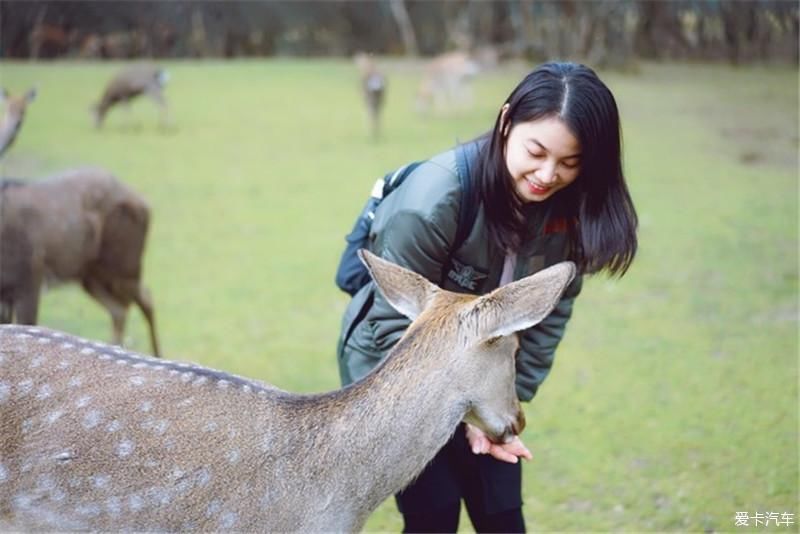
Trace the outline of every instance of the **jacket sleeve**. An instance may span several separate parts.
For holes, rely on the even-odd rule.
[[[517,356],[516,367],[517,376],[516,383],[517,394],[520,400],[529,401],[535,396],[540,385],[548,375],[554,361],[555,351],[563,336],[567,323],[571,316],[574,301],[582,289],[582,276],[578,275],[570,284],[565,291],[560,301],[548,316],[538,324],[520,334],[520,348]]]
[[[449,256],[449,250],[453,237],[447,234],[447,230],[454,230],[449,225],[427,219],[418,212],[411,210],[398,210],[388,221],[379,241],[374,248],[375,252],[384,258],[423,276],[435,284],[439,284],[444,262]],[[376,291],[374,303],[366,318],[367,326],[371,329],[375,347],[381,352],[381,359],[400,338],[411,321],[395,310],[384,298],[380,291]],[[443,215],[440,210],[436,213],[445,220],[448,216],[452,220],[452,214]]]

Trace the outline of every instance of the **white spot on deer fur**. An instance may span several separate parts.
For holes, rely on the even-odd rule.
[[[52,341],[48,338],[39,338],[37,341],[37,343],[42,344],[47,344],[51,342]]]
[[[94,475],[89,478],[93,487],[97,489],[102,489],[107,487],[111,479],[109,475],[102,474],[100,475]]]
[[[40,366],[45,360],[44,356],[39,355],[33,358],[30,363],[29,366],[30,369],[34,369]]]
[[[204,384],[208,382],[208,378],[205,376],[201,376],[194,380],[192,384],[195,386],[199,386]]]
[[[237,463],[240,457],[240,451],[237,449],[232,449],[226,453],[226,459],[227,459],[229,463],[233,464]]]
[[[23,433],[27,433],[33,428],[34,424],[34,422],[32,418],[28,418],[23,421],[22,426],[22,431]]]
[[[209,422],[203,427],[203,431],[208,432],[213,432],[217,430],[218,429],[218,425],[216,422],[212,421],[210,422]]]
[[[36,491],[42,493],[48,493],[53,490],[56,486],[56,484],[52,477],[46,474],[42,474],[37,477],[36,486]]]
[[[223,379],[222,379],[217,382],[217,387],[220,389],[225,389],[228,387],[229,383],[229,382]]]
[[[58,332],[52,332],[50,333],[51,337],[58,339],[66,336],[65,335],[65,334]]]
[[[194,403],[194,397],[188,397],[186,398],[181,400],[178,404],[179,407],[186,407]]]
[[[196,481],[199,486],[206,486],[210,482],[212,477],[210,472],[207,468],[202,468],[197,471],[196,476]]]
[[[60,345],[60,347],[66,349],[71,349],[75,347],[75,345],[69,342],[65,342]]]
[[[222,505],[219,500],[214,499],[207,505],[205,513],[205,517],[209,519],[216,516],[220,512]]]
[[[105,504],[105,508],[109,515],[116,517],[120,515],[122,508],[120,497],[112,496],[106,500]]]
[[[106,428],[107,433],[112,433],[118,431],[121,427],[121,423],[116,419],[115,419],[110,422]]]
[[[234,512],[225,512],[220,519],[219,525],[223,529],[230,529],[235,525],[238,520],[238,515]]]
[[[24,333],[20,333],[15,336],[15,337],[21,339],[32,338],[33,336]]]
[[[150,401],[143,401],[139,406],[139,410],[143,412],[148,412],[152,409],[153,403]]]
[[[38,400],[44,400],[52,395],[52,388],[47,384],[45,384],[40,387],[38,392],[35,398]]]
[[[55,502],[59,502],[63,501],[66,497],[66,492],[60,488],[56,487],[51,490],[50,495],[51,500]]]
[[[85,355],[92,354],[96,352],[93,348],[89,347],[84,347],[80,352],[80,353]]]
[[[165,488],[157,487],[151,487],[147,492],[147,494],[154,503],[158,505],[165,506],[169,504],[171,500],[171,497],[169,493]]]
[[[145,430],[150,430],[159,435],[163,435],[169,425],[168,421],[162,420],[149,419],[141,424],[141,428]]]
[[[183,372],[181,376],[181,381],[185,383],[187,383],[193,378],[194,374],[195,373],[189,372]]]
[[[41,330],[37,328],[30,328],[26,329],[26,331],[32,334],[37,334],[41,333]]]
[[[9,384],[2,382],[0,382],[0,403],[2,403],[6,401],[10,396],[10,394],[11,388]]]
[[[33,384],[33,380],[27,379],[18,383],[18,388],[20,395],[24,395],[28,393],[32,390]]]
[[[129,380],[132,385],[139,386],[143,385],[145,383],[145,379],[141,376],[137,375],[129,377]]]
[[[73,376],[68,383],[68,386],[72,388],[80,386],[83,382],[83,378],[80,376]]]
[[[245,384],[242,386],[242,390],[247,393],[251,392],[252,390],[251,386],[247,384]]]
[[[70,366],[71,364],[72,363],[67,360],[61,360],[58,365],[58,368],[63,370]]]
[[[101,422],[103,417],[101,412],[97,410],[90,410],[85,416],[83,422],[83,427],[87,429],[91,429],[97,426]]]
[[[101,355],[100,353],[99,359],[102,360],[107,361],[112,359],[112,356],[108,354],[102,353]]]
[[[81,505],[76,507],[76,512],[80,515],[92,518],[98,516],[101,512],[99,505],[93,503]]]
[[[3,465],[5,464],[0,463],[0,483],[1,483],[5,482],[8,478],[8,469]]]
[[[93,396],[89,395],[85,395],[81,397],[80,397],[74,405],[78,408],[82,408],[88,406]]]
[[[13,500],[14,504],[14,508],[17,508],[22,510],[26,510],[30,508],[34,498],[29,495],[24,493],[21,493],[14,496]]]
[[[61,410],[56,410],[47,415],[46,420],[48,424],[52,424],[56,422],[63,414],[64,412]]]
[[[127,365],[129,362],[126,360],[123,359],[119,359],[114,362],[118,365]]]
[[[135,447],[134,443],[129,440],[123,440],[117,444],[115,453],[116,452],[117,456],[121,458],[125,458],[129,456],[133,451]]]

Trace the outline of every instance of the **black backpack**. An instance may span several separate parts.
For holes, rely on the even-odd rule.
[[[346,237],[346,246],[339,263],[336,274],[336,285],[343,291],[352,296],[371,280],[368,270],[358,257],[357,251],[362,248],[367,248],[370,231],[377,207],[384,198],[399,187],[403,182],[423,161],[416,161],[387,174],[376,182],[371,195],[358,217],[351,231]],[[461,205],[457,229],[452,249],[454,251],[458,250],[470,232],[478,210],[477,196],[473,194],[472,181],[470,175],[470,162],[474,161],[478,148],[475,142],[459,145],[456,149],[457,175],[461,186]]]

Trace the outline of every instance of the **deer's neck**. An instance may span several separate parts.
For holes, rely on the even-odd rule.
[[[6,113],[0,123],[0,154],[4,152],[7,147],[13,142],[17,134],[22,121],[21,117],[7,113]]]
[[[445,361],[454,358],[453,351],[427,351],[421,354],[413,344],[406,344],[398,348],[380,368],[341,393],[347,401],[338,417],[343,427],[348,428],[350,433],[347,443],[351,463],[348,483],[353,486],[347,492],[370,501],[369,506],[376,506],[383,500],[404,487],[421,471],[447,442],[467,411],[467,401],[457,367]]]

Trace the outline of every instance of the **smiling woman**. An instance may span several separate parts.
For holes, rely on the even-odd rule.
[[[478,209],[466,240],[456,240],[459,215],[466,207],[455,149],[421,162],[376,210],[369,241],[371,251],[422,275],[447,290],[482,294],[566,259],[575,261],[584,275],[604,270],[622,276],[633,259],[637,246],[637,218],[621,169],[620,126],[616,104],[610,91],[588,67],[571,63],[547,63],[528,74],[500,107],[493,130],[475,142],[465,171]],[[525,529],[522,511],[520,458],[532,457],[517,435],[503,443],[492,442],[480,429],[462,422],[425,471],[396,498],[408,532],[456,532],[463,498],[476,531],[518,532]],[[354,295],[343,317],[338,354],[342,382],[347,385],[368,373],[388,354],[410,323],[393,311],[371,282]],[[520,400],[531,401],[549,371],[582,283],[580,275],[569,286],[555,308],[540,324],[520,332],[516,363],[516,392]]]
[[[556,192],[570,185],[578,176],[580,169],[580,143],[561,119],[551,117],[532,122],[520,123],[507,133],[507,141],[505,155],[509,171],[516,186],[516,192],[524,201],[533,202],[544,201]],[[504,106],[503,111],[504,115],[508,107]]]

